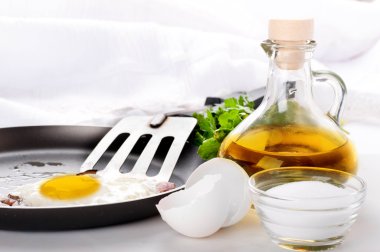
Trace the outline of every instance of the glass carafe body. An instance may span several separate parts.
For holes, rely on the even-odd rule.
[[[219,151],[219,156],[231,159],[237,162],[246,170],[249,175],[253,174],[264,169],[283,167],[300,166],[325,167],[345,171],[351,173],[356,173],[357,165],[357,158],[353,144],[339,125],[339,116],[343,103],[345,92],[345,85],[338,76],[332,73],[322,72],[312,72],[310,62],[315,45],[315,41],[293,42],[282,42],[267,40],[262,43],[263,48],[270,58],[270,65],[268,77],[266,94],[260,106],[231,132],[224,140]],[[313,100],[312,89],[312,82],[319,78],[323,81],[330,80],[334,87],[336,100],[328,114],[323,113]]]

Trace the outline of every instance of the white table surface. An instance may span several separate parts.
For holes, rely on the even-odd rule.
[[[0,251],[78,251],[82,252],[91,251],[179,251],[198,251],[247,251],[268,252],[285,251],[274,245],[266,234],[257,217],[254,210],[250,210],[249,214],[237,225],[219,231],[211,237],[200,239],[191,239],[178,234],[163,222],[159,216],[137,222],[108,227],[74,231],[54,232],[40,232],[0,231]],[[351,136],[357,147],[359,155],[359,175],[367,181],[368,189],[367,198],[357,221],[343,244],[333,251],[346,252],[367,252],[378,251],[380,235],[380,125],[352,123],[345,127],[351,132]]]

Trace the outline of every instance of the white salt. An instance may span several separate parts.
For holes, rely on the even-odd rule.
[[[351,189],[338,187],[329,183],[324,182],[320,181],[301,181],[297,182],[293,182],[274,187],[265,192],[273,196],[291,198],[303,198],[328,197],[343,196],[347,195],[351,192],[353,192]]]

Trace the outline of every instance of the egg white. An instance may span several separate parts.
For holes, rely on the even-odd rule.
[[[18,196],[22,199],[20,203],[21,206],[39,207],[60,206],[92,205],[108,203],[112,203],[132,200],[149,196],[159,193],[156,187],[159,181],[146,176],[128,176],[124,175],[116,177],[108,178],[96,175],[90,175],[98,180],[100,184],[100,189],[93,194],[81,198],[62,200],[52,199],[41,194],[40,187],[47,179],[42,180],[34,183],[22,185],[15,189],[16,190],[10,193],[13,195]]]

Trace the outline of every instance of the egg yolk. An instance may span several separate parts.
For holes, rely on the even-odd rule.
[[[45,182],[40,186],[40,193],[45,196],[52,199],[61,200],[66,200],[82,198],[90,195],[96,192],[100,187],[99,181],[95,178],[88,175],[66,175],[52,178]]]

